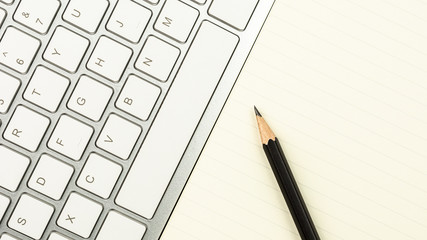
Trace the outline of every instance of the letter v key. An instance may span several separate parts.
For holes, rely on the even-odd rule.
[[[108,135],[105,136],[108,138],[103,141],[105,142],[113,142],[113,139]]]

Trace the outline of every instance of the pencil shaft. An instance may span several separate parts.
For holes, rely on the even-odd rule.
[[[321,240],[316,230],[313,222],[304,201],[294,178],[292,172],[277,138],[274,140],[269,140],[268,143],[263,145],[266,154],[275,176],[278,182],[283,195],[287,203],[289,209],[300,235],[303,240]]]

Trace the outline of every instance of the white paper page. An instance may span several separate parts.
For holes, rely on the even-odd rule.
[[[253,108],[256,104],[280,140],[313,219],[323,240],[359,240],[382,239],[392,240],[427,239],[427,0],[278,0],[233,91],[163,235],[162,240],[267,240],[300,239],[260,144]]]

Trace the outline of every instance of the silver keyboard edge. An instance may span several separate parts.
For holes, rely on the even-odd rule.
[[[255,11],[252,16],[252,20],[247,27],[244,34],[239,33],[240,41],[236,49],[233,56],[228,65],[219,84],[216,89],[195,132],[179,165],[164,197],[157,210],[157,215],[161,215],[165,217],[156,216],[150,223],[160,226],[167,222],[171,215],[167,212],[172,212],[187,182],[208,139],[231,92],[255,42],[270,11],[273,6],[275,0],[260,1]],[[147,231],[146,236],[150,235]]]

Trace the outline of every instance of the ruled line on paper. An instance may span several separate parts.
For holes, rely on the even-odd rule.
[[[350,191],[356,194],[369,200],[375,204],[395,213],[400,216],[409,220],[427,229],[427,225],[418,221],[404,216],[399,213],[388,207],[373,201],[373,199],[369,199],[362,195],[347,188],[346,190]],[[230,147],[224,144],[220,141],[215,141],[214,144],[220,146],[226,150],[242,156],[242,158],[251,159],[250,157],[242,155]],[[419,205],[401,196],[391,193],[397,198],[404,200],[408,203],[412,204],[413,206],[424,210],[424,214],[427,214],[427,208],[423,205]],[[322,163],[328,164],[332,167],[339,169],[341,171],[345,171],[351,174],[351,173],[337,166],[331,161],[324,159],[315,159],[324,162]],[[296,166],[300,166],[298,167],[304,168],[308,171],[321,177],[321,175],[316,174],[316,172],[309,169],[299,164],[298,165],[298,161],[290,161]],[[240,124],[245,124],[245,120],[239,118],[233,115],[228,115],[238,120]],[[283,126],[287,124],[279,119],[272,119],[277,123]],[[247,143],[249,144],[254,148],[259,147],[259,144],[256,144],[251,141]],[[210,157],[223,164],[226,162],[214,158],[214,155],[207,155]],[[222,129],[220,130],[228,132],[233,135],[232,129]],[[247,141],[246,139],[237,135],[240,141],[244,142]],[[290,145],[293,147],[298,148],[298,146],[295,146],[291,143],[286,143],[286,146]],[[316,157],[307,151],[303,150],[305,154],[309,154],[316,158]],[[267,165],[262,165],[264,168],[269,169],[268,163]],[[342,184],[336,183],[335,184],[341,187],[345,187]],[[356,175],[353,175],[366,182],[366,180],[361,178]],[[244,103],[238,101],[234,101],[243,105]],[[332,182],[327,178],[322,178],[327,181]],[[323,144],[327,144],[328,143],[318,140]],[[255,131],[256,126],[251,124]],[[231,164],[227,167],[233,168]],[[376,184],[374,183],[368,182],[371,184]],[[238,170],[234,168],[236,172]],[[379,168],[375,170],[380,170]],[[390,177],[395,177],[394,175]],[[408,183],[402,182],[406,184]]]
[[[425,214],[427,214],[427,208],[425,205],[421,205],[414,202],[404,196],[388,191],[384,188],[378,185],[374,182],[370,182],[363,178],[343,168],[336,165],[332,160],[324,159],[316,159],[340,171],[344,171],[347,174],[351,175],[357,178],[366,183],[372,184],[376,187],[388,193],[393,195],[393,197],[401,199],[417,208],[423,209]],[[258,159],[252,159],[256,157],[244,155],[240,152],[236,152],[228,146],[217,140],[213,140],[213,144],[220,146],[226,150],[234,153],[240,156],[245,159],[249,160],[252,164],[256,164],[267,170],[270,168],[267,162],[260,164]],[[306,154],[310,155],[314,158],[319,158],[319,156],[315,156],[310,152],[298,146],[288,142],[284,142],[287,146],[289,145],[302,151]],[[251,147],[255,148],[259,147],[259,145],[242,137],[238,135],[235,135],[236,139],[243,142],[247,141],[248,145],[251,145]],[[219,162],[226,165],[226,166],[237,171],[237,167],[235,167],[231,164],[226,164],[226,162],[219,159],[214,158],[214,154],[207,154],[210,158],[214,159]],[[221,131],[227,132],[231,135],[235,134],[232,129],[221,128]],[[235,116],[229,116],[233,117],[237,120],[242,124],[247,124],[241,119]],[[299,161],[294,161],[290,160],[293,164],[305,168],[297,163]],[[413,219],[408,219],[414,222],[420,224],[426,228],[427,226],[420,223]],[[273,185],[266,184],[266,187],[275,188]],[[327,143],[314,139],[322,144],[328,145]],[[250,125],[256,132],[256,125]],[[358,160],[351,155],[345,154],[347,155],[355,160]],[[393,209],[380,205],[392,211]],[[300,132],[301,133],[309,137],[306,133]],[[330,181],[329,179],[325,178],[325,180]],[[275,121],[280,122],[276,118]],[[286,125],[286,122],[281,124]],[[376,168],[375,170],[381,170]],[[385,171],[384,174],[388,174]],[[348,189],[349,191],[353,190]],[[402,183],[406,184],[405,182]]]

